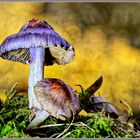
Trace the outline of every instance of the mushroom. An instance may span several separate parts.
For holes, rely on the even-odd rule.
[[[65,118],[69,118],[73,116],[73,117],[79,112],[80,108],[79,100],[78,99],[75,92],[69,85],[65,83],[61,80],[53,78],[49,78],[45,79],[38,81],[34,88],[35,94],[39,103],[40,103],[41,107],[42,110],[44,110],[40,113],[41,110],[36,110],[40,112],[37,112],[35,117],[32,121],[28,126],[28,129],[39,125],[41,123],[50,115],[55,117],[58,119],[65,120]]]
[[[18,61],[26,64],[30,64],[30,70],[28,82],[28,89],[29,107],[30,109],[37,108],[41,108],[41,107],[36,98],[33,87],[36,85],[37,81],[38,81],[44,78],[44,66],[47,65],[52,65],[55,63],[62,65],[68,63],[73,59],[74,55],[74,48],[63,38],[57,33],[55,31],[47,22],[39,20],[35,18],[34,18],[30,20],[25,24],[24,24],[18,33],[7,37],[3,42],[0,47],[0,56],[1,58],[13,61]]]
[[[108,116],[109,115],[113,118],[117,119],[119,116],[119,114],[115,107],[103,97],[101,96],[92,96],[90,100],[87,104],[88,104],[86,110],[88,112],[101,112],[102,111],[106,113],[104,114]]]

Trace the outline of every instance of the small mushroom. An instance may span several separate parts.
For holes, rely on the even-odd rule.
[[[80,108],[80,106],[79,101],[75,92],[69,85],[65,83],[61,80],[53,78],[49,78],[45,79],[38,81],[34,88],[35,94],[39,103],[40,103],[42,111],[42,114],[38,113],[36,113],[36,116],[29,125],[28,128],[28,129],[39,125],[41,123],[50,115],[55,117],[58,119],[65,120],[65,118],[69,118],[73,116],[73,117],[79,112]]]
[[[105,98],[101,96],[92,96],[89,102],[88,103],[86,110],[88,112],[101,112],[101,111],[105,112],[106,115],[109,115],[113,118],[117,119],[119,117],[119,113],[118,112],[115,108],[111,103],[107,102]]]
[[[94,95],[97,90],[101,87],[103,81],[103,77],[101,75],[92,85],[88,87],[85,91],[86,94],[85,94],[84,98],[80,99],[80,102],[82,102],[82,106],[85,111],[89,113],[92,112],[100,112],[102,111],[106,114],[104,115],[109,115],[114,118],[115,118],[115,119],[119,117],[119,113],[118,112],[112,104],[107,101],[106,100],[104,97],[100,96],[96,96]]]
[[[63,65],[70,62],[74,56],[74,48],[63,38],[57,33],[55,31],[47,22],[39,20],[35,18],[34,18],[30,20],[25,24],[24,24],[18,33],[12,35],[7,37],[3,42],[0,47],[0,56],[1,58],[13,61],[18,61],[26,64],[30,64],[30,70],[28,84],[28,89],[29,107],[30,109],[37,108],[41,107],[37,100],[35,96],[33,87],[36,85],[37,81],[38,81],[44,78],[44,66],[47,65],[52,65],[55,63],[62,65]]]

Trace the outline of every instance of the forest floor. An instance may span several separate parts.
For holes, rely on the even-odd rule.
[[[7,99],[3,104],[1,101],[0,108],[0,138],[32,138],[36,137],[37,138],[135,138],[140,137],[140,131],[134,127],[135,126],[131,123],[123,122],[122,121],[118,119],[114,119],[109,116],[104,116],[103,112],[93,113],[86,113],[89,114],[85,116],[80,114],[80,113],[76,116],[74,120],[70,120],[62,121],[57,119],[53,117],[50,117],[38,127],[28,130],[26,129],[29,123],[29,116],[31,112],[28,108],[28,97],[26,96],[18,96],[15,89],[13,87],[9,92],[5,93],[7,94]]]

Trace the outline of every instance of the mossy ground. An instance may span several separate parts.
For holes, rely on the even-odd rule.
[[[135,130],[130,126],[126,123],[123,123],[117,120],[115,120],[109,117],[104,116],[102,113],[95,114],[91,114],[87,116],[83,116],[79,115],[72,121],[68,120],[64,122],[60,120],[58,120],[52,117],[50,117],[43,123],[41,127],[31,130],[26,130],[26,128],[29,123],[29,116],[31,112],[28,108],[28,100],[27,96],[16,96],[14,90],[13,90],[8,93],[11,97],[7,99],[5,103],[0,105],[0,138],[23,138],[40,137],[44,137],[71,138],[124,138],[134,138],[139,137],[139,136]]]

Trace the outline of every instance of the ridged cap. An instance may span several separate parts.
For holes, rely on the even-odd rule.
[[[77,112],[78,112],[80,108],[79,101],[74,90],[68,85],[62,81],[58,79],[51,78],[47,78],[37,82],[36,86],[34,88],[35,94],[38,100],[41,105],[42,109],[47,111],[51,115],[55,117],[60,119],[65,120],[65,117],[70,117],[75,116]]]

